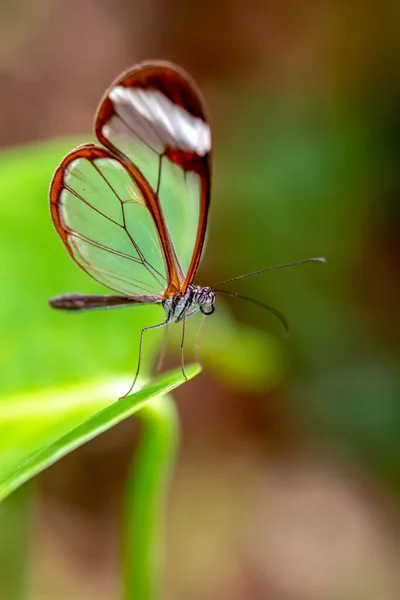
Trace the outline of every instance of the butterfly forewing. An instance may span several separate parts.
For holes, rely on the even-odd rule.
[[[54,175],[50,193],[53,219],[57,229],[74,260],[92,277],[109,288],[129,296],[140,294],[162,294],[167,284],[163,256],[155,224],[146,206],[146,199],[131,174],[119,160],[107,151],[92,145],[87,145],[77,149],[67,156]]]
[[[211,131],[201,95],[189,77],[180,70],[167,64],[146,64],[126,73],[113,84],[106,94],[100,106],[96,122],[96,135],[105,146],[129,159],[142,173],[155,193],[161,217],[158,227],[165,230],[175,254],[170,260],[178,259],[174,266],[183,292],[193,279],[201,255],[207,218],[210,190],[210,173]]]

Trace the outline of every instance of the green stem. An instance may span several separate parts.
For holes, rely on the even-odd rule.
[[[123,534],[124,540],[124,600],[153,600],[159,597],[163,569],[164,543],[165,509],[169,480],[177,449],[179,430],[178,416],[174,402],[170,396],[165,395],[151,401],[136,414],[142,425],[141,438],[137,455],[133,461],[128,481]]]
[[[13,493],[0,504],[0,598],[10,600],[22,600],[28,598],[29,580],[29,554],[32,508],[32,485],[25,485]]]

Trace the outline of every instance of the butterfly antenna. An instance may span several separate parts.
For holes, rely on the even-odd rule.
[[[213,291],[223,293],[233,297],[249,301],[267,310],[275,316],[281,323],[283,327],[283,331],[285,336],[286,337],[290,335],[290,327],[288,322],[285,316],[277,309],[269,305],[259,301],[253,298],[242,295],[235,292],[224,290],[214,288]]]
[[[312,262],[321,262],[325,263],[326,259],[323,257],[314,257],[312,258],[304,259],[299,261],[281,264],[279,265],[268,267],[252,272],[237,276],[217,283],[216,286],[222,285],[230,282],[249,277],[255,275],[268,271],[288,267],[295,266]]]

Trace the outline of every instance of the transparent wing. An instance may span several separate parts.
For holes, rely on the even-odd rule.
[[[51,213],[56,228],[74,261],[93,278],[109,288],[128,296],[145,295],[161,297],[167,286],[165,260],[154,220],[148,207],[149,202],[148,191],[130,165],[125,166],[123,162],[108,151],[90,144],[77,148],[68,155],[54,174],[50,190]]]
[[[157,226],[164,230],[170,249],[170,259],[177,275],[179,289],[184,290],[193,279],[201,256],[205,234],[210,196],[211,177],[210,172],[211,133],[202,98],[195,85],[184,72],[166,63],[145,64],[121,76],[107,92],[99,108],[96,120],[96,134],[100,142],[114,153],[135,165],[142,174],[154,192],[161,216]],[[174,285],[170,283],[165,295],[176,292]],[[163,249],[168,254],[169,247]]]

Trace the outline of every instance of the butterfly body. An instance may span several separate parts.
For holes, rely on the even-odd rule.
[[[217,288],[195,286],[193,282],[201,259],[205,239],[211,190],[211,160],[212,144],[211,129],[204,101],[195,83],[183,70],[167,62],[157,61],[143,63],[121,74],[106,92],[96,113],[95,130],[98,144],[88,143],[72,150],[63,160],[54,173],[50,188],[50,210],[54,225],[71,258],[91,277],[117,294],[66,294],[50,299],[52,308],[74,311],[148,304],[158,304],[165,310],[165,321],[143,329],[140,336],[138,364],[134,384],[139,373],[144,332],[182,321],[182,349],[187,318],[199,312],[208,315],[213,314],[216,291],[252,300]],[[286,321],[279,311],[255,301],[278,316],[286,328]],[[242,278],[240,276],[220,283]]]
[[[164,300],[163,305],[168,320],[177,323],[183,319],[193,315],[200,311],[204,315],[211,315],[214,311],[215,294],[210,287],[204,287],[189,285],[185,293],[179,293],[173,296],[168,297]]]

